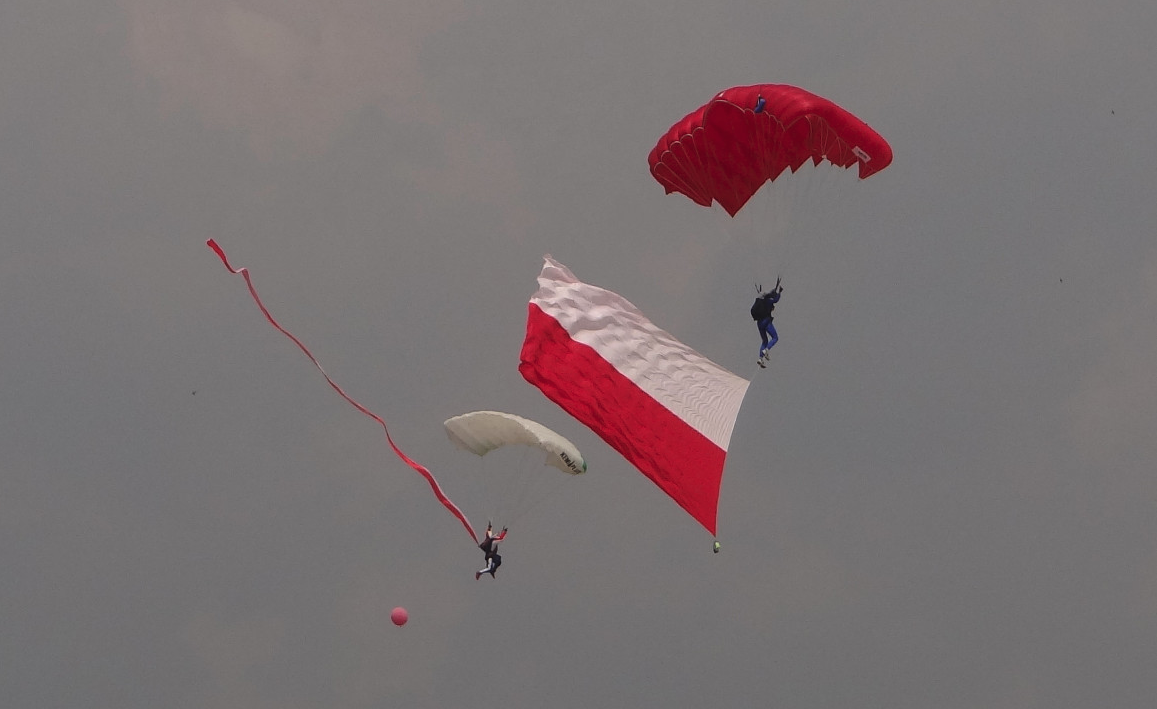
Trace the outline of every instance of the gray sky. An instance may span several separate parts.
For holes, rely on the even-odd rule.
[[[1157,109],[1157,6],[1149,0],[978,2],[623,2],[299,0],[11,0],[0,6],[0,329],[0,451],[0,691],[9,707],[701,707],[1149,707],[1157,693],[1157,254],[1152,117]],[[521,379],[516,370],[527,302],[548,251],[584,280],[622,293],[673,335],[753,381],[733,439],[720,504],[721,555],[710,554],[711,537],[614,452]],[[669,125],[728,85],[793,83],[837,101],[884,134],[897,156],[888,171],[804,200],[825,216],[822,227],[790,229],[753,250],[721,213],[663,193],[647,172],[646,154]],[[430,467],[479,526],[489,514],[475,461],[446,442],[442,419],[486,407],[535,418],[572,439],[590,462],[590,474],[552,493],[512,525],[501,579],[472,579],[482,557],[417,476],[390,453],[378,427],[339,399],[293,345],[265,323],[243,288],[203,244],[211,236],[252,273],[264,301],[351,395],[384,417],[401,448]],[[747,315],[755,259],[787,281],[772,368],[755,369],[756,332]],[[388,623],[396,604],[412,613],[404,629]]]

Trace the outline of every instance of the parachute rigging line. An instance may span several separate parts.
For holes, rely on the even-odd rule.
[[[422,476],[429,484],[435,496],[464,526],[476,544],[480,541],[465,515],[452,500],[448,498],[437,481],[428,469],[405,454],[394,442],[383,419],[352,398],[337,384],[328,375],[314,356],[299,339],[280,325],[272,316],[259,297],[253,285],[248,269],[244,267],[234,268],[230,263],[224,251],[212,238],[205,243],[218,255],[224,266],[232,273],[243,276],[250,294],[264,316],[270,324],[287,337],[306,355],[322,375],[331,388],[361,413],[377,422],[383,429],[386,439],[394,453],[411,468]]]

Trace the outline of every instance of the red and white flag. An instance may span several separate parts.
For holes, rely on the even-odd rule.
[[[750,382],[721,367],[651,323],[632,303],[615,293],[583,282],[548,255],[538,279],[539,288],[529,303],[526,337],[521,352],[520,373],[545,395],[600,436],[712,533],[716,532],[718,496],[726,454],[738,413]]]

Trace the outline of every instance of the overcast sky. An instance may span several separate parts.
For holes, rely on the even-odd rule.
[[[7,0],[0,8],[0,629],[0,690],[5,706],[24,708],[702,707],[1149,708],[1157,694],[1157,152],[1151,134],[1157,108],[1157,5],[1150,0],[697,2],[508,0]],[[671,334],[753,382],[735,430],[720,498],[720,555],[703,529],[605,444],[526,383],[516,371],[527,306],[545,252],[591,283],[622,293]],[[799,198],[800,222],[772,230],[758,217],[739,224],[663,190],[647,172],[646,155],[670,125],[724,88],[756,82],[800,85],[857,113],[893,145],[894,164],[868,181],[840,181]],[[293,344],[276,332],[203,242],[213,237],[251,274],[266,304],[352,396],[383,417],[400,447],[436,472],[450,496],[482,527],[509,466],[479,462],[448,444],[441,421],[472,409],[500,409],[541,421],[576,442],[591,467],[583,479],[561,481],[511,522],[499,578],[473,579],[483,557],[421,479],[390,452],[379,427],[340,399]],[[771,368],[756,368],[757,334],[748,314],[754,279],[786,280]],[[394,605],[410,610],[408,626],[389,624]]]

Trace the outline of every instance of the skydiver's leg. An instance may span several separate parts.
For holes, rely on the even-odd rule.
[[[769,336],[768,329],[771,324],[771,320],[766,318],[758,321],[758,327],[761,338],[761,346],[759,352],[760,357],[764,356],[765,351],[768,347]]]
[[[491,573],[493,576],[493,570],[496,566],[492,557],[488,557],[487,561],[487,565],[482,569],[476,572],[475,575],[476,581],[483,574],[487,573]]]
[[[769,321],[767,327],[768,334],[770,337],[770,341],[766,345],[765,350],[770,350],[778,341],[778,335],[772,322]]]

